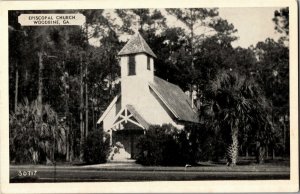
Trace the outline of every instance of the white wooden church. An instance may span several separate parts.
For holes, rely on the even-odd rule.
[[[131,158],[134,158],[137,152],[136,146],[138,137],[144,133],[148,129],[150,125],[154,125],[171,124],[182,129],[186,122],[198,122],[198,116],[192,106],[192,101],[178,86],[168,82],[154,75],[154,60],[156,56],[138,31],[127,43],[118,54],[120,58],[121,76],[121,94],[117,95],[110,104],[100,118],[97,123],[103,125],[104,131],[109,133],[111,137],[111,146],[118,142],[124,145],[125,150],[130,154]]]

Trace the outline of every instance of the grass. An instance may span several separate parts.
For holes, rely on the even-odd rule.
[[[289,160],[282,159],[270,160],[266,160],[264,164],[256,164],[253,159],[243,159],[242,157],[236,167],[226,166],[225,161],[215,162],[200,162],[197,166],[193,166],[186,168],[183,166],[144,166],[134,163],[130,163],[123,165],[116,165],[117,163],[89,165],[85,166],[75,165],[71,165],[68,163],[58,163],[54,166],[46,165],[10,165],[10,183],[37,182],[84,182],[131,181],[153,181],[196,180],[256,180],[289,179],[290,175]],[[28,170],[37,170],[37,176],[32,176],[22,177],[18,176],[18,171],[24,171]]]

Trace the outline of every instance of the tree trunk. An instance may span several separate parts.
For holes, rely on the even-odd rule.
[[[38,94],[37,101],[38,105],[37,114],[41,121],[42,107],[42,100],[43,84],[43,80],[42,75],[44,66],[43,65],[43,54],[42,52],[38,52],[39,62],[38,79]]]
[[[191,44],[190,42],[191,48],[191,67],[193,71],[195,69],[194,64],[194,48],[193,41],[194,37],[193,26],[191,29]]]
[[[14,112],[16,112],[18,100],[18,89],[19,77],[18,66],[16,62],[16,70],[15,85],[15,93],[14,108]]]
[[[70,118],[70,128],[69,132],[70,144],[70,161],[71,163],[74,159],[74,142],[75,140],[74,135],[74,131],[72,131],[73,127],[72,126],[72,121]]]
[[[67,94],[66,101],[66,126],[67,124],[66,129],[66,161],[70,161],[70,130],[69,115],[69,103],[68,105],[69,98],[69,94]]]
[[[94,116],[95,118],[94,107],[94,103],[92,102],[91,106],[92,104],[92,120],[93,124],[92,122],[93,126],[93,130],[97,129],[96,128],[95,123],[96,125],[95,121]]]
[[[286,126],[284,120],[283,122],[283,150],[284,156],[287,156],[287,152],[286,149],[287,151],[286,146],[287,148],[286,141]]]
[[[52,158],[52,162],[55,162],[55,153],[56,145],[56,141],[55,137],[56,139],[55,135],[55,131],[53,129],[53,138],[54,136],[53,143],[53,149]]]
[[[86,139],[88,135],[88,92],[87,77],[88,70],[87,67],[87,62],[85,65],[85,131],[86,129],[85,134]]]
[[[84,137],[84,130],[83,113],[84,102],[83,95],[83,73],[82,60],[82,56],[80,53],[80,161],[83,162],[83,153]]]
[[[66,127],[66,136],[65,140],[66,144],[66,160],[67,162],[70,161],[70,134],[69,117],[69,80],[68,73],[66,77],[64,74],[64,84],[65,88],[64,92],[66,97],[65,100],[65,113],[66,121],[65,119]],[[64,56],[63,63],[63,68],[64,72],[66,70],[65,65],[65,58]]]
[[[237,164],[238,156],[238,131],[237,129],[233,129],[232,134],[232,143],[229,148],[228,151],[230,161],[232,166],[235,166]]]
[[[265,159],[265,151],[266,151],[264,146],[260,144],[262,143],[258,142],[256,144],[256,159],[258,164],[263,164]]]
[[[38,88],[37,105],[37,114],[38,120],[35,126],[36,129],[39,130],[41,129],[42,125],[42,109],[43,101],[42,103],[43,87],[43,70],[44,66],[43,63],[43,59],[44,53],[42,52],[38,52],[39,63],[38,76]],[[48,164],[51,159],[50,158],[52,158],[53,163],[54,161],[54,153],[55,145],[53,145],[53,149],[52,150],[53,154],[49,155],[49,158],[46,159]],[[53,135],[55,141],[55,137],[53,133]],[[50,152],[51,154],[51,151]],[[49,162],[48,160],[49,159]]]
[[[69,148],[70,150],[69,144],[70,146],[69,142],[70,138],[69,137],[69,128],[67,125],[66,130],[66,140],[65,138],[66,144],[66,160],[67,162],[70,161],[70,157]]]
[[[194,47],[193,43],[194,37],[194,22],[192,18],[194,17],[193,14],[194,14],[192,9],[191,11],[190,9],[190,12],[191,16],[190,14],[191,20],[190,26],[191,34],[190,44],[191,50],[191,66],[192,70],[196,69],[194,67]]]
[[[259,149],[259,153],[258,151],[259,156],[258,159],[259,159],[258,163],[261,164],[263,164],[265,161],[266,150],[264,146],[260,146]]]

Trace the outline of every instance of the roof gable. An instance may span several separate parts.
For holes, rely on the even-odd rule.
[[[126,107],[133,116],[133,117],[137,119],[138,123],[142,125],[145,129],[148,129],[149,128],[149,124],[148,123],[136,110],[133,105],[128,104],[127,106],[126,104]]]
[[[99,119],[98,118],[97,124],[100,124],[104,119],[112,108],[114,106],[121,95],[119,93],[112,101],[106,109]]]
[[[195,113],[191,106],[191,101],[182,90],[178,86],[168,82],[155,76],[154,75],[154,80],[153,82],[149,82],[149,85],[153,90],[159,97],[168,108],[174,115],[177,119],[184,121],[195,122],[199,122],[198,116],[196,112]]]
[[[134,54],[139,53],[144,53],[148,54],[153,57],[156,58],[156,56],[153,52],[149,46],[140,34],[138,31],[127,43],[121,50],[118,54],[119,56],[124,55]]]

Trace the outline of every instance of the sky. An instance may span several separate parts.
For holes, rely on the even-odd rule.
[[[232,43],[233,47],[239,47],[247,48],[252,45],[254,46],[260,41],[264,41],[268,38],[272,38],[277,41],[280,36],[279,33],[275,31],[275,25],[272,19],[274,16],[274,11],[281,9],[277,7],[254,7],[252,8],[219,8],[219,16],[224,19],[233,24],[237,30],[236,37],[237,35],[238,39]],[[167,14],[165,10],[161,9],[162,14],[167,18],[167,25],[171,27],[175,26],[180,27],[184,27],[184,25],[179,23],[176,17]],[[104,14],[108,14],[111,18],[115,18],[115,23],[121,23],[120,19],[115,17],[116,15],[113,10],[105,10]],[[89,42],[95,46],[99,46],[99,39],[93,39]],[[120,39],[123,41],[127,41],[130,37],[129,35],[120,35]],[[199,29],[202,30],[206,29]]]
[[[227,20],[234,25],[237,30],[238,30],[237,35],[239,39],[233,43],[233,46],[240,46],[246,48],[252,45],[256,45],[257,42],[262,41],[269,37],[278,40],[280,34],[274,30],[275,25],[272,19],[274,16],[274,11],[281,8],[267,8],[219,8],[219,15],[223,18]]]

